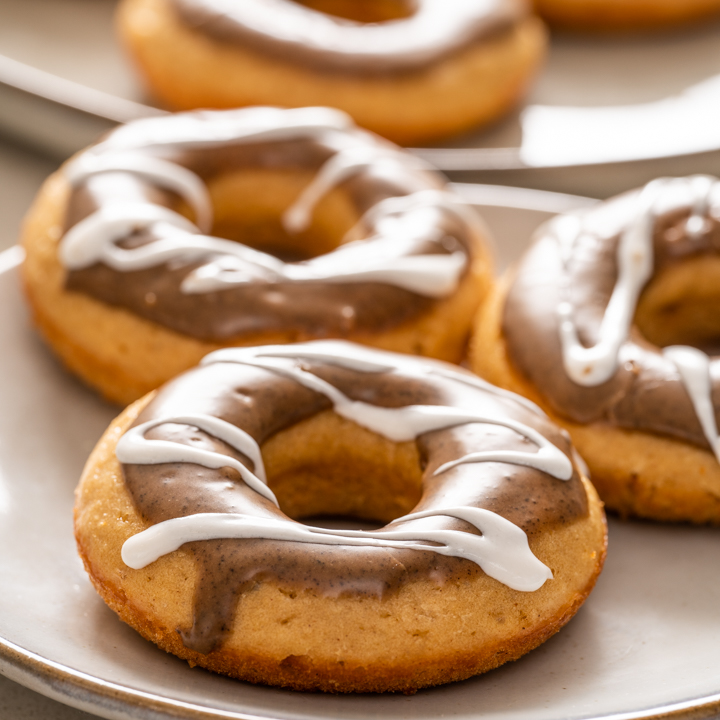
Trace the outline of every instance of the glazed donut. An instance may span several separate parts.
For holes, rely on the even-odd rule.
[[[519,657],[548,638],[572,617],[592,588],[604,561],[606,533],[603,509],[566,436],[531,402],[489,385],[466,370],[442,362],[366,348],[341,341],[320,341],[306,344],[223,349],[208,356],[203,363],[127,409],[114,421],[90,457],[77,492],[75,528],[80,555],[98,592],[121,619],[162,648],[197,665],[244,680],[301,690],[403,692],[472,676]],[[324,514],[352,516],[389,524],[376,531],[323,530],[290,519]]]
[[[623,31],[638,31],[667,27],[700,20],[720,14],[720,0],[534,0],[535,9],[547,22],[556,27],[592,32]]]
[[[118,11],[120,34],[152,92],[169,107],[178,110],[265,105],[299,106],[328,105],[348,112],[358,124],[402,144],[410,144],[457,133],[492,121],[513,106],[523,94],[543,57],[546,43],[544,27],[538,19],[529,15],[525,0],[453,0],[450,4],[441,0],[354,0],[343,4],[281,0],[124,0]],[[336,16],[348,12],[351,19]]]
[[[720,182],[706,176],[656,180],[640,191],[620,196],[585,211],[558,217],[540,229],[530,249],[481,312],[471,366],[489,380],[534,399],[567,428],[591,472],[592,479],[607,506],[623,514],[668,521],[720,523],[720,475],[717,421],[720,405],[720,366],[713,350],[720,335]]]
[[[38,326],[67,365],[108,398],[125,404],[142,396],[220,347],[339,337],[394,350],[458,361],[463,354],[473,314],[492,277],[482,222],[439,175],[391,144],[353,126],[348,117],[336,110],[254,108],[221,112],[200,112],[138,121],[114,130],[101,142],[74,158],[46,183],[26,222],[24,279]]]

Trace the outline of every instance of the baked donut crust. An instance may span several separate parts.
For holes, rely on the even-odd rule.
[[[148,527],[129,492],[115,452],[118,440],[156,397],[153,393],[125,410],[108,428],[89,459],[77,491],[75,530],[79,551],[92,582],[107,604],[128,624],[163,649],[197,665],[247,681],[304,690],[335,692],[414,692],[420,688],[470,677],[520,657],[559,630],[576,612],[592,588],[604,562],[606,542],[605,514],[592,486],[583,475],[576,476],[588,503],[586,512],[529,534],[530,550],[552,570],[553,578],[533,593],[516,591],[480,571],[453,575],[440,584],[422,575],[406,578],[395,591],[382,595],[322,592],[312,581],[305,588],[267,576],[238,598],[231,627],[221,646],[205,654],[186,648],[177,629],[191,626],[199,579],[191,545],[184,546],[137,571],[121,561],[122,544]],[[323,411],[273,435],[261,448],[270,484],[287,513],[298,517],[319,513],[346,513],[387,522],[412,508],[420,492],[418,451],[412,442],[395,443],[329,411]]]
[[[663,28],[694,22],[717,15],[720,11],[720,2],[716,0],[534,0],[536,11],[552,26],[567,29],[594,32],[638,31]]]
[[[123,0],[117,16],[120,35],[152,93],[171,109],[226,108],[263,104],[297,107],[308,105],[329,105],[349,113],[359,125],[401,144],[423,143],[490,123],[510,109],[524,95],[545,54],[546,38],[545,28],[537,18],[528,16],[508,29],[452,53],[429,66],[402,73],[376,73],[365,76],[356,72],[328,71],[305,66],[245,46],[218,41],[182,21],[168,0]]]
[[[65,166],[45,182],[26,218],[21,239],[27,253],[22,274],[36,325],[68,368],[110,400],[123,404],[130,403],[174,376],[198,363],[203,356],[219,347],[302,341],[327,334],[327,331],[298,328],[289,323],[281,329],[251,331],[217,340],[192,337],[119,306],[67,287],[68,271],[58,258],[73,190],[66,176]],[[471,317],[493,278],[488,250],[474,230],[469,236],[472,257],[453,294],[434,301],[423,313],[376,329],[363,328],[340,331],[351,339],[386,349],[459,361],[465,350]],[[275,236],[264,239],[262,229],[273,224],[313,180],[313,172],[266,168],[247,168],[228,172],[209,182],[217,232],[233,238],[241,228],[239,239],[264,250],[263,242],[275,242]],[[358,220],[357,210],[343,187],[331,188],[317,203],[310,228],[294,237],[283,237],[281,241],[295,243],[288,249],[312,256],[330,252]],[[191,210],[180,205],[179,210],[187,215]]]
[[[534,383],[518,366],[506,337],[506,311],[508,295],[516,280],[517,269],[508,271],[494,289],[478,314],[471,349],[471,365],[473,370],[490,381],[536,402],[558,423],[569,431],[578,450],[589,466],[594,485],[608,508],[622,515],[665,521],[720,524],[720,463],[696,428],[688,429],[683,438],[677,428],[674,435],[644,430],[642,419],[618,421],[611,411],[597,419],[584,422],[574,421],[560,405],[549,398],[548,387]],[[717,333],[717,291],[720,265],[714,251],[715,219],[708,220],[696,253],[684,256],[681,244],[689,242],[682,229],[690,211],[686,201],[664,218],[664,227],[655,230],[656,243],[676,244],[677,258],[657,269],[639,297],[630,340],[659,355],[661,347],[681,343],[710,345]],[[625,221],[607,218],[628,216],[627,206],[637,202],[637,194],[614,198],[594,213],[605,213],[605,226],[618,228]],[[616,407],[634,391],[630,389],[614,387],[607,391]],[[678,382],[678,377],[668,378],[659,373],[655,384]],[[538,231],[536,243],[553,231],[546,226]],[[539,344],[535,349],[538,358],[548,351]],[[677,408],[677,418],[686,418],[686,408]],[[658,416],[667,410],[656,404],[654,411]],[[673,181],[694,183],[695,178]]]

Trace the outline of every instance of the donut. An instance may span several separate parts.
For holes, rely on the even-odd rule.
[[[411,0],[349,0],[343,3],[279,0],[123,0],[117,18],[121,37],[151,92],[167,107],[178,110],[266,105],[291,107],[330,105],[349,113],[359,125],[402,144],[419,143],[461,132],[491,122],[511,108],[524,93],[544,55],[547,37],[542,22],[530,14],[525,0]]]
[[[469,677],[517,658],[543,642],[570,619],[590,592],[605,559],[606,531],[603,509],[566,434],[532,403],[485,383],[468,371],[440,361],[392,353],[336,340],[290,345],[219,349],[199,365],[128,408],[113,422],[89,458],[76,495],[75,530],[79,551],[93,584],[109,606],[144,637],[192,664],[252,682],[303,690],[338,692],[404,692]],[[329,514],[363,518],[384,526],[372,531],[331,529],[301,524],[297,518]]]
[[[112,131],[103,141],[76,156],[44,185],[24,225],[24,281],[37,325],[68,367],[112,401],[128,404],[199,361],[205,354],[224,346],[272,344],[333,337],[457,362],[464,353],[474,311],[493,279],[484,226],[473,210],[448,189],[445,180],[414,157],[386,141],[355,127],[346,114],[326,108],[250,108],[232,111],[197,112],[137,121]]]
[[[540,229],[526,254],[502,282],[481,311],[472,353],[472,368],[487,379],[535,400],[569,431],[606,506],[618,513],[663,521],[720,522],[720,474],[717,420],[720,409],[720,362],[716,356],[720,325],[720,182],[707,176],[655,180],[643,188],[582,211],[557,217]]]
[[[552,26],[566,29],[595,32],[622,31],[638,31],[669,27],[686,23],[694,22],[720,14],[720,0],[534,0],[535,10]]]

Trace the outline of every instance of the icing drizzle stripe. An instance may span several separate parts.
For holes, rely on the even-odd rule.
[[[573,319],[573,306],[567,302],[562,303],[558,309],[560,320],[560,333],[565,368],[568,375],[574,382],[584,386],[595,386],[607,381],[616,370],[620,348],[628,336],[638,298],[643,287],[652,274],[653,264],[652,231],[654,224],[654,209],[658,195],[665,187],[665,180],[656,180],[644,188],[638,201],[639,210],[632,224],[622,234],[617,251],[618,278],[602,320],[598,343],[591,347],[584,347],[579,340]]]
[[[101,154],[83,153],[65,167],[65,174],[69,182],[74,186],[78,186],[94,175],[109,172],[128,172],[145,178],[177,193],[189,203],[196,215],[196,225],[204,232],[209,232],[212,226],[213,212],[211,200],[205,185],[198,175],[180,165],[161,159],[137,153],[126,152],[114,154]]]
[[[621,347],[628,337],[639,295],[653,273],[653,234],[658,211],[663,199],[679,189],[691,192],[691,212],[686,224],[686,232],[695,238],[707,230],[708,225],[705,217],[712,209],[714,196],[720,186],[716,178],[700,175],[686,178],[660,178],[648,184],[642,191],[638,200],[638,210],[632,222],[621,235],[617,253],[618,277],[600,326],[600,340],[595,346],[587,348],[580,344],[573,320],[573,306],[567,302],[561,303],[558,310],[564,367],[568,376],[575,382],[584,386],[596,386],[608,381],[617,369]],[[674,363],[691,400],[705,436],[715,456],[720,460],[720,445],[711,394],[710,359],[704,352],[690,346],[673,346],[663,349],[663,356]],[[571,230],[572,239],[564,231],[558,239],[562,244],[565,261],[569,258],[567,249],[582,233],[582,224],[578,221],[571,225],[566,219],[561,228]]]
[[[116,457],[120,462],[130,464],[157,464],[179,462],[196,464],[209,468],[230,467],[238,471],[242,478],[251,488],[278,506],[277,498],[267,486],[265,472],[259,446],[253,438],[241,429],[221,419],[206,415],[193,414],[181,416],[168,417],[144,423],[131,429],[124,434],[116,449]],[[250,458],[255,468],[255,473],[251,472],[246,466],[234,459],[225,455],[169,441],[147,439],[144,434],[156,426],[170,423],[194,426],[216,437]]]
[[[427,551],[468,559],[479,565],[487,574],[513,589],[528,592],[536,590],[553,577],[550,569],[534,556],[529,547],[526,534],[518,527],[495,513],[483,509],[462,507],[403,516],[397,522],[442,515],[458,518],[472,524],[482,535],[450,530],[414,530],[390,529],[379,532],[336,530],[308,527],[298,523],[239,514],[203,513],[169,520],[153,526],[127,540],[122,549],[122,559],[129,567],[140,569],[189,542],[213,539],[240,539],[257,538],[319,544],[370,546]]]
[[[131,567],[140,568],[192,540],[255,537],[339,545],[372,545],[409,548],[470,559],[491,576],[517,590],[530,591],[539,588],[553,574],[530,552],[525,532],[495,513],[475,508],[446,508],[402,516],[389,528],[375,533],[308,528],[292,521],[280,521],[234,514],[202,513],[159,523],[128,540],[123,547],[123,560]],[[455,408],[415,405],[398,408],[384,408],[349,399],[334,386],[299,366],[298,361],[313,359],[363,372],[384,372],[407,371],[417,374],[421,364],[409,357],[392,365],[375,362],[365,350],[340,341],[326,341],[305,352],[303,346],[278,346],[224,349],[207,355],[202,364],[224,362],[245,364],[283,375],[328,398],[338,414],[394,441],[410,441],[425,433],[467,423],[493,424],[509,428],[536,444],[537,452],[499,451],[472,453],[439,467],[434,474],[446,472],[457,465],[476,462],[502,462],[529,466],[548,473],[561,480],[569,480],[574,472],[570,459],[538,432],[522,423]],[[196,449],[166,441],[147,440],[144,436],[145,431],[164,423],[182,423],[199,427],[227,442],[251,458],[257,471],[261,471],[262,463],[257,445],[253,440],[222,421],[216,428],[207,416],[187,415],[157,419],[134,428],[118,441],[117,458],[124,463],[194,462],[207,467],[236,467],[237,461],[224,455]],[[394,526],[409,520],[444,515],[466,520],[482,532],[481,536],[454,530],[402,531]],[[277,504],[264,481],[245,468],[238,471],[250,487]],[[460,373],[445,369],[441,363],[431,363],[431,370],[425,372],[465,383]]]
[[[712,398],[712,386],[710,374],[710,359],[706,354],[695,348],[687,346],[670,346],[663,349],[663,355],[675,364],[690,398],[704,433],[716,458],[720,461],[720,443]]]
[[[133,124],[132,134],[118,130],[110,138],[69,163],[64,172],[73,186],[99,173],[126,172],[146,178],[180,194],[195,210],[195,225],[176,212],[153,203],[117,202],[101,208],[69,229],[60,244],[60,261],[68,270],[79,270],[101,262],[120,272],[147,269],[178,259],[204,261],[184,278],[180,291],[190,294],[220,291],[252,282],[377,282],[392,285],[426,297],[441,298],[454,292],[467,265],[466,251],[443,249],[443,236],[435,220],[437,212],[449,212],[482,234],[481,223],[460,199],[438,190],[421,190],[392,202],[380,202],[360,220],[370,230],[371,238],[341,246],[338,250],[303,263],[285,263],[270,255],[230,241],[205,235],[212,225],[212,209],[207,189],[198,175],[176,163],[140,153],[144,149],[174,145],[194,147],[225,142],[254,142],[320,137],[342,132],[347,147],[338,148],[282,218],[288,232],[301,232],[309,226],[315,205],[333,186],[371,166],[401,168],[425,164],[390,147],[371,145],[363,135],[349,139],[345,133],[351,122],[343,113],[321,108],[286,110],[255,108],[237,113],[213,114],[213,123],[203,122],[204,112],[189,121],[180,134],[170,131],[167,137],[158,132],[162,119],[153,118]],[[160,239],[136,248],[119,248],[116,243],[137,231],[147,231]],[[439,252],[412,254],[409,248],[420,243],[436,243]],[[368,244],[376,245],[369,253]]]

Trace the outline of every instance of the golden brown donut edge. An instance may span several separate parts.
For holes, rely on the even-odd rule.
[[[221,647],[205,656],[183,647],[176,629],[190,626],[196,573],[191,553],[185,547],[138,571],[124,565],[119,554],[124,541],[146,527],[133,506],[114,453],[117,440],[151,399],[149,395],[124,411],[110,426],[88,460],[76,495],[75,530],[80,555],[98,592],[121,619],[163,649],[197,665],[250,682],[304,690],[335,692],[415,692],[421,688],[467,678],[520,657],[559,630],[576,612],[593,587],[605,559],[606,527],[602,506],[591,484],[583,478],[589,501],[589,515],[564,528],[551,528],[530,540],[531,549],[553,572],[555,578],[533,593],[517,592],[481,573],[474,579],[436,585],[428,581],[409,582],[385,598],[343,596],[332,599],[310,591],[298,592],[267,581],[241,597],[230,635]],[[273,477],[327,449],[326,437],[338,438],[341,453],[371,462],[397,451],[410,463],[418,462],[413,443],[396,445],[327,411],[273,436],[262,448],[272,488]]]

